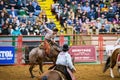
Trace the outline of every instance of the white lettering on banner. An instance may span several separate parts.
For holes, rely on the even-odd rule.
[[[73,49],[72,52],[91,52],[91,49]]]
[[[0,51],[0,60],[5,60],[5,59],[9,60],[12,59],[13,56],[12,51]]]

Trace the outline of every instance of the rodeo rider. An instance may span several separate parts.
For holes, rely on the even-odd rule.
[[[57,46],[53,48],[57,49],[59,52],[61,50],[59,46],[55,41],[54,39],[56,36],[57,35],[58,29],[57,28],[54,28],[52,31],[51,29],[47,28],[47,26],[45,25],[45,23],[42,24],[44,25],[44,29],[46,30],[45,40],[44,40],[44,49],[45,49],[45,52],[48,55],[50,54],[50,45],[52,46],[53,45]],[[53,44],[51,45],[51,44]]]
[[[76,70],[73,64],[71,56],[68,52],[69,48],[67,44],[64,44],[62,48],[62,50],[58,55],[56,63],[55,70],[57,70],[61,72],[66,76],[67,80],[75,80],[75,78],[73,74],[70,75],[70,73],[76,72]]]

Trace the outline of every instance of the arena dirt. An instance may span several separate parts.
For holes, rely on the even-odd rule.
[[[120,80],[120,76],[117,71],[117,67],[115,67],[113,71],[114,71],[115,78],[113,79],[111,78],[109,74],[109,70],[108,70],[104,73],[102,73],[103,65],[105,64],[75,64],[75,66],[77,70],[77,71],[78,72],[74,73],[76,78],[76,80]],[[19,65],[15,66],[0,66],[0,80],[37,80],[37,78],[32,79],[31,77],[30,79],[29,69],[29,65]],[[37,65],[34,69],[34,73],[38,78],[39,76],[40,75],[38,70],[38,66]],[[43,66],[44,71],[46,71],[50,65],[44,65],[44,68]]]

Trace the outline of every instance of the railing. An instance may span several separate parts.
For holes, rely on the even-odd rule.
[[[115,41],[120,37],[120,35],[114,34],[109,34],[93,35],[87,35],[76,34],[72,35],[58,35],[55,39],[61,47],[64,43],[66,43],[71,46],[91,46],[89,45],[95,46],[96,50],[97,58],[99,62],[100,60],[101,64],[103,60],[104,62],[106,59],[107,54],[106,51],[106,45],[114,45]],[[23,57],[25,58],[25,53],[24,48],[26,45],[32,48],[37,46],[44,40],[44,36],[32,36],[34,35],[30,36],[11,36],[1,35],[0,38],[0,46],[14,46],[15,48],[15,55],[16,53],[15,60],[15,64],[18,64],[25,63],[25,60],[24,62]]]

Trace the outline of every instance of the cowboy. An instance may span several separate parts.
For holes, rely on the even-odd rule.
[[[73,74],[71,73],[76,72],[76,70],[73,64],[71,56],[68,52],[69,48],[67,44],[64,44],[62,50],[58,55],[56,62],[56,65],[55,70],[57,70],[61,72],[66,76],[67,80],[73,80],[73,76],[72,78]],[[70,74],[71,74],[71,75],[70,76]]]
[[[50,53],[50,44],[52,46],[56,49],[60,51],[59,45],[55,42],[54,38],[56,37],[58,30],[59,29],[55,28],[52,30],[48,28],[47,27],[44,23],[44,27],[46,31],[46,33],[44,42],[44,46],[45,52],[48,56]],[[54,44],[56,47],[53,46]]]

